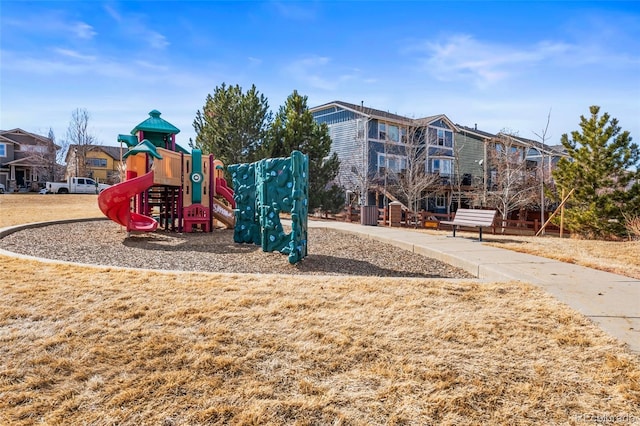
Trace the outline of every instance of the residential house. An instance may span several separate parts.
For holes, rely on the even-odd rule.
[[[510,147],[511,151],[516,154],[515,157],[518,161],[522,161],[526,162],[526,168],[529,172],[531,176],[541,182],[552,182],[552,173],[560,159],[568,156],[562,145],[551,146],[546,144],[516,135],[511,135],[498,133],[494,147],[496,149],[500,149],[500,145],[506,142]]]
[[[93,178],[100,182],[111,184],[120,182],[123,169],[122,155],[128,151],[126,147],[94,145],[70,145],[66,157],[66,177],[76,176]]]
[[[366,204],[382,206],[388,200],[403,199],[393,184],[394,179],[401,178],[411,167],[410,158],[419,154],[420,165],[427,174],[439,177],[425,193],[421,207],[433,212],[448,213],[460,206],[476,208],[487,206],[487,193],[495,189],[499,179],[496,160],[502,150],[508,151],[508,162],[518,166],[524,179],[535,179],[549,183],[552,171],[560,158],[566,155],[561,149],[522,137],[501,133],[495,134],[478,129],[477,124],[472,127],[455,124],[444,114],[415,119],[338,100],[309,109],[316,122],[327,124],[332,142],[332,152],[336,152],[341,162],[337,183],[346,189],[349,202],[357,202],[357,194],[366,193]],[[425,149],[415,149],[416,143]]]
[[[447,211],[450,197],[449,179],[453,172],[455,124],[443,114],[419,119],[414,119],[384,111],[340,101],[334,101],[310,109],[315,121],[327,125],[332,142],[332,151],[338,154],[341,164],[337,180],[347,191],[348,196],[362,194],[367,205],[376,205],[381,206],[388,201],[400,198],[399,194],[393,194],[393,181],[402,176],[411,165],[408,150],[420,153],[420,167],[429,174],[439,175],[439,190],[430,195],[422,207],[436,211]],[[420,148],[416,151],[417,144]]]
[[[23,191],[36,191],[44,186],[45,181],[54,179],[56,170],[56,153],[59,148],[50,138],[16,128],[11,130],[0,130],[0,181],[5,187],[8,192]]]
[[[462,206],[467,207],[481,207],[486,205],[486,195],[490,169],[489,164],[489,146],[494,142],[497,137],[495,134],[479,130],[476,125],[469,127],[457,124],[458,131],[455,135],[457,176],[461,179],[460,184],[460,191],[456,191],[453,196],[455,203],[459,200]]]
[[[482,207],[486,205],[487,192],[495,188],[497,181],[496,157],[498,152],[508,148],[510,161],[521,169],[524,177],[547,184],[552,182],[552,172],[560,158],[567,155],[561,146],[552,146],[536,141],[518,136],[502,133],[494,134],[477,129],[477,125],[470,127],[457,124],[458,130],[455,136],[458,170],[462,180],[460,190],[453,194],[454,201],[460,200],[460,204],[465,207]]]

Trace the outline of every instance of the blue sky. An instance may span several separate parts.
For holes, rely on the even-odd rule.
[[[58,141],[64,139],[73,109],[84,108],[91,114],[90,129],[101,143],[115,146],[118,133],[129,133],[153,108],[163,112],[161,116],[182,130],[176,140],[183,145],[196,136],[192,124],[197,110],[202,109],[206,96],[223,83],[249,88],[253,83],[266,98],[275,112],[294,89],[307,97],[310,108],[337,99],[415,118],[444,113],[454,122],[492,132],[507,129],[534,140],[542,131],[551,110],[548,144],[559,143],[560,134],[578,130],[579,116],[587,113],[590,105],[599,105],[640,143],[640,2],[408,1],[402,2],[368,1],[250,1],[232,2],[210,1],[34,1],[4,1],[0,2],[0,129],[20,128],[45,135],[51,127]]]

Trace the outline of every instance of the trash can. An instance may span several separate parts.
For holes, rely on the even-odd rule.
[[[373,205],[374,206],[361,206],[361,225],[377,226],[378,220],[378,214],[379,214],[377,206]]]
[[[389,210],[390,226],[395,227],[400,227],[402,220],[402,203],[395,201],[389,204]]]

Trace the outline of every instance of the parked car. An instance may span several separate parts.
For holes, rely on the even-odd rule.
[[[64,194],[75,193],[96,194],[109,187],[109,185],[99,183],[92,178],[80,177],[71,177],[65,182],[46,182],[45,187],[47,193]]]
[[[5,188],[6,189],[4,184],[0,183],[0,194],[2,194],[5,192]]]

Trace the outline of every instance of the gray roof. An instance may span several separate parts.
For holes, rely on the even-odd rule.
[[[346,102],[336,100],[313,108],[314,110],[321,109],[327,106],[335,104],[356,112],[374,117],[404,122],[410,121],[411,119],[407,117],[364,106],[360,106]]]
[[[19,128],[8,130],[0,130],[0,139],[17,145],[23,144],[32,145],[36,144],[36,140],[43,143],[48,144],[52,144],[56,149],[60,149],[60,146],[56,145],[53,140],[48,137],[26,131]]]
[[[88,151],[100,150],[104,152],[115,160],[120,162],[121,158],[121,148],[116,146],[91,145],[86,145],[84,148]],[[72,144],[68,148],[68,153],[72,152],[75,148],[80,145]],[[122,148],[122,156],[129,150],[127,148]]]
[[[331,105],[338,105],[349,110],[378,119],[391,120],[398,122],[405,123],[409,125],[419,125],[428,124],[439,119],[443,119],[448,122],[454,129],[456,125],[444,114],[439,114],[421,118],[415,119],[408,117],[364,106],[336,100],[322,105],[311,108],[313,110],[319,110]]]
[[[121,152],[123,156],[127,151],[127,149],[114,146],[101,146],[100,149],[101,149],[115,160],[119,161],[121,158]]]
[[[478,135],[479,136],[487,138],[492,138],[496,137],[496,135],[491,133],[480,130],[479,131],[475,125],[473,128],[466,126],[461,125],[456,123],[456,126],[462,131]]]

